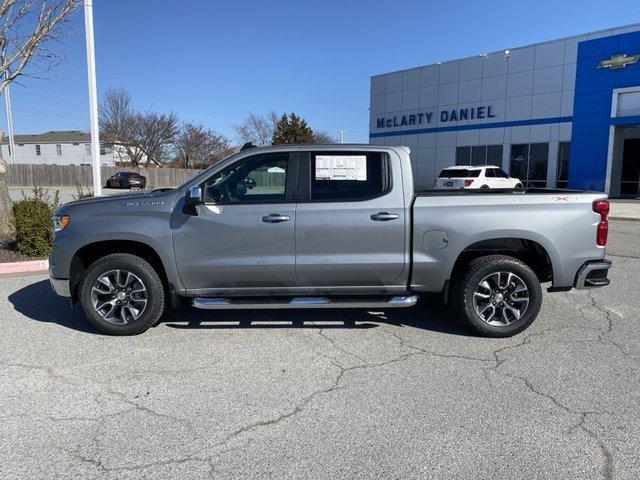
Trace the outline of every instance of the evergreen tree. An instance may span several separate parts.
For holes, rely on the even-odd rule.
[[[314,135],[312,130],[304,119],[298,116],[294,113],[288,114],[283,114],[278,121],[272,140],[273,145],[282,144],[316,143],[314,141]]]

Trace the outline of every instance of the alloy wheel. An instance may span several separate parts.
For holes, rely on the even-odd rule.
[[[473,295],[473,303],[475,312],[480,319],[489,325],[496,326],[505,326],[521,319],[526,312],[529,304],[529,290],[524,281],[514,273],[501,271],[486,276],[478,284]]]
[[[147,290],[141,279],[130,271],[119,269],[105,272],[98,277],[91,290],[91,302],[95,311],[105,320],[110,323],[120,325],[136,321],[145,311],[148,299]]]

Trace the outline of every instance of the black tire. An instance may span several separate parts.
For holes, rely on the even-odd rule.
[[[484,336],[498,338],[512,336],[526,329],[534,321],[538,314],[542,303],[542,289],[538,278],[531,268],[516,258],[503,255],[488,255],[473,260],[467,265],[466,272],[461,273],[455,283],[453,290],[453,305],[458,315],[472,330]],[[512,273],[526,286],[529,300],[520,317],[516,319],[515,315],[507,311],[506,315],[514,320],[507,324],[499,313],[493,323],[500,321],[505,323],[500,325],[492,325],[485,320],[477,313],[474,303],[474,297],[485,293],[476,293],[482,281],[491,275],[496,275],[498,272]],[[493,307],[495,312],[499,311],[501,304],[504,311],[504,303],[511,303],[512,307],[521,303],[514,304],[508,300]],[[521,294],[503,294],[505,299],[509,298],[517,302],[511,295],[525,295]],[[506,280],[504,276],[497,276],[499,282],[501,277]],[[487,304],[492,299],[487,299]],[[507,287],[512,288],[510,283]]]
[[[136,335],[144,332],[157,323],[164,311],[165,295],[163,284],[155,269],[143,258],[131,254],[121,253],[107,255],[92,264],[83,274],[79,285],[78,296],[85,318],[100,331],[112,335]],[[126,323],[115,324],[105,319],[94,307],[92,297],[92,290],[98,279],[106,273],[115,270],[120,270],[130,272],[140,280],[145,288],[146,304],[139,317]]]
[[[514,188],[518,189],[519,188],[523,188],[523,185],[521,183],[517,183],[519,184],[516,184]]]
[[[488,185],[484,185],[479,188],[483,189],[489,189],[489,186]]]

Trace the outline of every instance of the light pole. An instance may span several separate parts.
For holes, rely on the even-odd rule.
[[[14,136],[12,115],[10,95],[9,88],[9,84],[7,84],[4,91],[7,120],[7,122],[9,141],[10,157],[11,163],[16,163],[16,153],[14,140]],[[5,78],[8,78],[8,71],[5,71]]]
[[[100,196],[102,185],[101,179],[100,152],[99,133],[97,103],[97,92],[95,62],[95,50],[94,41],[92,0],[84,0],[85,31],[86,37],[86,47],[88,78],[89,105],[90,111],[91,150],[93,181],[93,188],[94,196]]]
[[[344,134],[348,132],[345,130],[339,130],[340,136],[340,142],[341,144],[344,143]]]

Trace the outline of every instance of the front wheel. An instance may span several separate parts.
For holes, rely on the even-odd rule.
[[[540,283],[536,275],[527,265],[515,258],[502,255],[488,255],[471,261],[465,273],[454,286],[454,306],[460,318],[471,328],[482,335],[490,337],[509,337],[526,329],[537,317],[542,301],[542,292]]]
[[[113,335],[135,335],[145,331],[158,322],[164,310],[164,290],[162,282],[154,268],[145,260],[135,255],[120,253],[116,253],[104,257],[96,261],[84,272],[79,285],[79,300],[86,319],[102,332]]]

